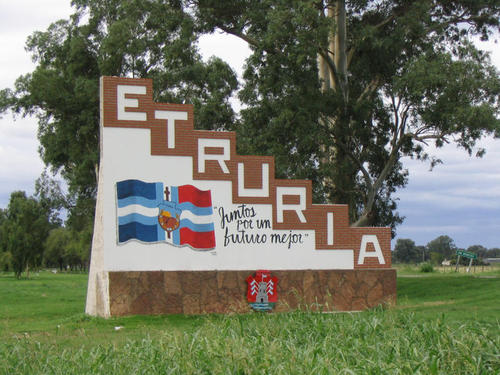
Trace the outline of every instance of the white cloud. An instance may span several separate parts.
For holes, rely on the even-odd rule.
[[[0,48],[2,52],[0,56],[0,89],[8,87],[12,88],[17,77],[32,70],[33,64],[30,57],[24,48],[27,37],[37,30],[44,31],[52,22],[66,17],[71,13],[70,0],[20,0],[16,1],[6,0],[0,0]],[[4,114],[0,120],[0,208],[6,207],[11,192],[17,190],[25,190],[29,195],[33,193],[35,181],[43,169],[43,164],[38,155],[38,142],[36,138],[37,123],[35,118],[22,118],[18,117],[15,122],[11,114]]]
[[[206,61],[211,57],[215,56],[220,58],[228,63],[237,73],[239,78],[241,78],[246,58],[250,55],[251,51],[246,42],[235,36],[229,35],[224,35],[217,33],[202,36],[199,41],[199,50]]]
[[[439,215],[460,209],[465,211],[472,210],[485,210],[495,215],[500,219],[500,165],[498,161],[500,157],[500,140],[488,138],[481,141],[478,146],[486,148],[487,152],[483,158],[469,157],[465,151],[457,148],[453,145],[448,145],[440,149],[430,148],[430,153],[443,160],[443,164],[436,167],[430,172],[428,163],[411,160],[405,160],[405,166],[410,170],[410,177],[408,187],[396,193],[400,200],[400,213],[404,216],[419,215],[423,212]],[[461,221],[461,215],[450,220]],[[405,227],[404,223],[401,228]]]
[[[463,231],[467,230],[467,226],[455,225],[440,225],[442,226],[434,225],[431,226],[421,225],[412,226],[410,225],[405,226],[405,231],[408,233],[420,234],[421,233],[445,233]]]

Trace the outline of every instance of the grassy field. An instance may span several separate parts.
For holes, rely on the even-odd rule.
[[[421,274],[417,269],[398,269],[398,304],[390,308],[380,308],[360,313],[321,314],[306,311],[278,314],[253,314],[221,316],[136,316],[107,319],[91,318],[83,314],[87,275],[42,272],[28,280],[17,280],[10,274],[0,275],[0,374],[260,374],[264,373],[285,374],[500,374],[500,269],[471,275],[448,273]]]

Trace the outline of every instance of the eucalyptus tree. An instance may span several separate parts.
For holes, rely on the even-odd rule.
[[[248,43],[253,52],[247,61],[240,97],[246,108],[242,111],[242,123],[238,130],[248,152],[276,155],[279,177],[311,178],[316,181],[315,200],[349,204],[355,225],[394,225],[402,220],[395,212],[394,191],[406,185],[407,173],[400,160],[405,156],[438,162],[427,154],[425,146],[432,142],[439,146],[452,141],[472,154],[476,141],[485,134],[499,135],[499,103],[500,83],[498,71],[491,64],[488,54],[478,50],[472,42],[475,37],[486,39],[499,28],[500,4],[497,0],[459,1],[437,0],[269,0],[253,1],[196,0],[187,2],[195,11],[199,26],[206,32],[224,32],[238,37]]]

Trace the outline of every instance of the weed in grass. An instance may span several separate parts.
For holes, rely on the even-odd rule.
[[[260,374],[264,373],[283,374],[340,374],[344,373],[365,374],[494,374],[500,371],[499,336],[491,333],[500,329],[471,322],[454,327],[438,319],[423,322],[415,319],[411,312],[371,311],[367,313],[338,315],[300,312],[283,314],[252,314],[243,316],[207,317],[198,329],[192,332],[163,332],[157,339],[147,335],[142,339],[128,340],[124,345],[119,347],[109,344],[101,344],[86,350],[75,348],[61,349],[54,345],[42,345],[29,339],[23,339],[11,344],[0,344],[0,373],[32,374],[94,374],[98,373],[129,374],[141,373],[154,374]]]

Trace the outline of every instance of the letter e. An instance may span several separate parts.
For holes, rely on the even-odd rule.
[[[146,86],[124,85],[117,85],[117,120],[134,121],[147,121],[147,114],[144,112],[127,112],[125,107],[132,108],[139,108],[139,100],[132,98],[126,98],[125,95],[128,94],[146,95]]]

